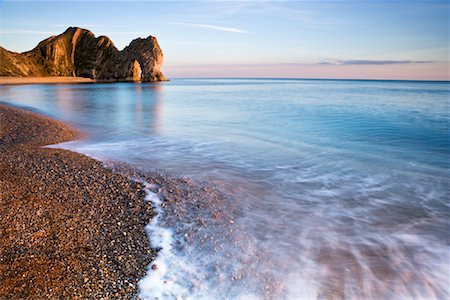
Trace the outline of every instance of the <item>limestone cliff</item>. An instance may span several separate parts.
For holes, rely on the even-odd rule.
[[[75,27],[70,27],[63,33],[57,36],[53,36],[42,41],[33,50],[22,53],[14,53],[0,47],[0,76],[73,76],[86,77],[102,81],[160,81],[167,80],[160,70],[163,60],[163,54],[155,37],[150,36],[145,39],[138,38],[134,40],[124,50],[119,51],[108,37],[102,36],[96,38],[94,34],[88,30]]]

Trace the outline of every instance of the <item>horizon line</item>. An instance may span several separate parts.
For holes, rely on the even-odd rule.
[[[342,81],[396,81],[419,82],[435,82],[450,83],[450,79],[391,79],[387,78],[385,79],[363,78],[337,78],[315,77],[241,77],[243,76],[237,77],[222,77],[224,76],[216,77],[185,77],[173,76],[169,78],[170,79],[185,79],[260,79],[265,80],[263,79],[274,80],[319,80]]]

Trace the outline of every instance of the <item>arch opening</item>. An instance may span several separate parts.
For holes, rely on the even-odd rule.
[[[136,60],[134,60],[131,67],[131,80],[136,81],[141,81],[142,77],[142,72],[141,67],[138,61]]]

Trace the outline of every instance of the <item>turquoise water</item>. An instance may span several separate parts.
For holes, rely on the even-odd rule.
[[[449,112],[450,84],[445,82],[248,79],[176,79],[170,82],[158,84],[25,85],[0,87],[0,101],[31,108],[75,125],[90,133],[87,140],[69,143],[65,147],[102,159],[124,161],[146,170],[161,170],[175,176],[184,176],[213,183],[232,196],[226,203],[205,203],[209,210],[228,210],[227,218],[220,221],[208,219],[208,214],[195,211],[174,218],[169,207],[161,225],[171,229],[176,247],[173,260],[190,263],[188,268],[174,262],[167,274],[175,284],[165,295],[196,299],[250,298],[263,299],[289,298],[410,299],[443,299],[449,297],[449,242],[450,216],[449,204],[450,124]],[[152,287],[141,285],[142,297],[152,299]],[[199,220],[208,225],[203,234],[196,231],[197,223],[191,220]],[[196,239],[187,240],[183,237],[195,231]],[[213,244],[198,241],[207,236]]]

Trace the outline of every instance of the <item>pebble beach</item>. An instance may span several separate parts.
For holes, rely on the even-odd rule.
[[[152,205],[143,201],[145,195],[142,185],[106,169],[99,161],[65,150],[44,148],[40,146],[67,141],[80,137],[80,133],[62,123],[37,114],[0,104],[0,216],[2,220],[0,230],[0,299],[26,298],[41,299],[69,298],[74,299],[137,299],[137,282],[145,273],[145,269],[156,255],[156,250],[152,250],[144,228],[153,215]]]

